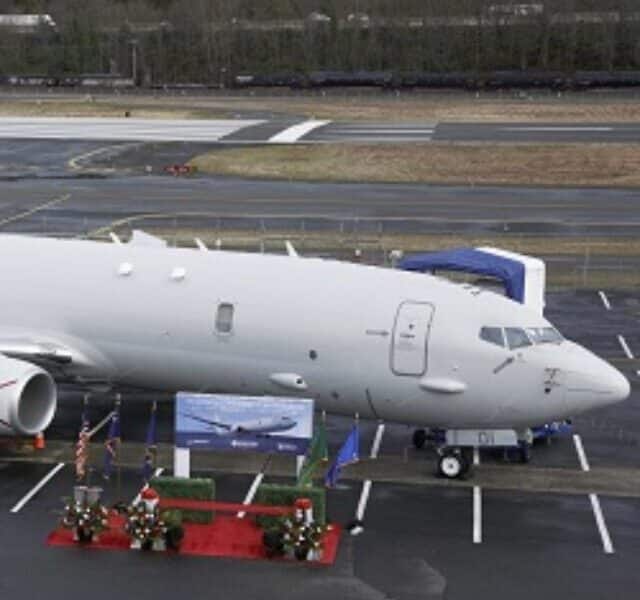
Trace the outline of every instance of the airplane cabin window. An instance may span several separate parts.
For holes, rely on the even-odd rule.
[[[532,327],[526,328],[526,332],[531,340],[536,344],[553,343],[558,343],[563,341],[563,337],[554,327]]]
[[[532,344],[523,328],[505,328],[505,332],[508,344],[510,349],[515,349],[524,347],[533,345]]]
[[[482,327],[480,331],[480,338],[485,341],[499,346],[504,347],[504,339],[502,329],[498,327]]]
[[[227,303],[219,303],[217,310],[215,324],[216,333],[231,333],[233,326],[233,318],[234,308],[233,304]]]

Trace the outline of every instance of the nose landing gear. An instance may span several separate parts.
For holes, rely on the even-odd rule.
[[[439,451],[438,464],[438,475],[450,479],[462,478],[470,472],[471,462],[462,450],[458,448],[444,448]]]

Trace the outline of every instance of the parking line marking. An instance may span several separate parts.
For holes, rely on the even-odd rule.
[[[613,554],[614,550],[608,529],[606,525],[598,496],[594,493],[590,493],[589,496],[599,532],[601,537],[604,552],[607,554]]]
[[[294,143],[315,129],[327,125],[331,121],[323,120],[308,120],[289,127],[281,131],[268,139],[268,143]]]
[[[264,471],[260,471],[255,477],[251,485],[243,502],[243,505],[248,505],[252,502],[259,487],[264,477]],[[241,519],[245,517],[246,513],[243,511],[239,511],[236,516]]]
[[[629,347],[625,339],[622,335],[618,335],[617,337],[620,344],[628,359],[634,359],[634,356]]]
[[[609,301],[608,298],[604,292],[605,291],[599,291],[598,293],[604,306],[606,310],[611,310],[611,306]]]
[[[355,517],[358,522],[363,520],[366,508],[369,498],[372,486],[372,480],[365,480],[363,483],[361,492],[356,510],[356,514]],[[383,435],[385,430],[385,426],[384,423],[379,423],[376,431],[370,452],[370,459],[376,459],[379,453]]]
[[[141,499],[141,493],[145,490],[149,488],[149,484],[148,482],[143,485],[143,486],[140,491],[133,500],[132,504],[137,504]],[[153,474],[153,478],[159,477],[164,471],[164,467],[159,467],[157,468],[156,468]]]
[[[18,513],[53,477],[66,465],[61,462],[56,465],[20,500],[11,508],[10,512],[14,514]]]
[[[480,486],[473,486],[473,543],[478,544],[482,543],[482,495]]]
[[[473,465],[476,466],[480,464],[480,455],[479,448],[480,447],[476,446],[473,449]]]
[[[363,483],[362,489],[358,504],[356,511],[356,520],[361,521],[363,520],[366,507],[369,498],[372,485],[372,480],[365,480]]]
[[[584,449],[581,438],[578,434],[574,434],[573,439],[576,450],[580,463],[581,469],[586,472],[590,471],[590,467]]]
[[[370,458],[374,459],[377,458],[380,448],[382,439],[385,429],[384,423],[379,423],[376,432],[370,453]]]

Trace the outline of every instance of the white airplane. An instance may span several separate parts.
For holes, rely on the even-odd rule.
[[[308,396],[327,412],[443,429],[506,428],[524,432],[530,427],[566,418],[626,399],[630,391],[629,382],[618,370],[579,345],[563,338],[546,319],[517,303],[492,292],[473,289],[427,275],[320,259],[165,247],[143,243],[116,244],[3,235],[0,239],[0,355],[0,418],[7,424],[3,432],[33,435],[48,427],[56,408],[56,381],[88,385],[132,386],[171,391]],[[462,468],[446,449],[440,460],[449,457],[446,473],[456,475]]]
[[[253,435],[267,436],[273,433],[288,431],[297,425],[296,421],[287,416],[278,416],[255,419],[231,424],[205,418],[197,415],[186,413],[181,413],[185,417],[200,422],[214,429],[218,435],[248,434]]]

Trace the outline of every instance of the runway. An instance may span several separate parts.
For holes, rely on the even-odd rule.
[[[282,117],[275,119],[181,120],[122,118],[42,117],[0,117],[0,139],[37,139],[159,142],[166,141],[178,141],[208,143],[371,143],[447,142],[574,143],[640,143],[640,125],[632,123],[534,123],[445,123],[429,122],[397,123],[364,121],[350,122]]]

